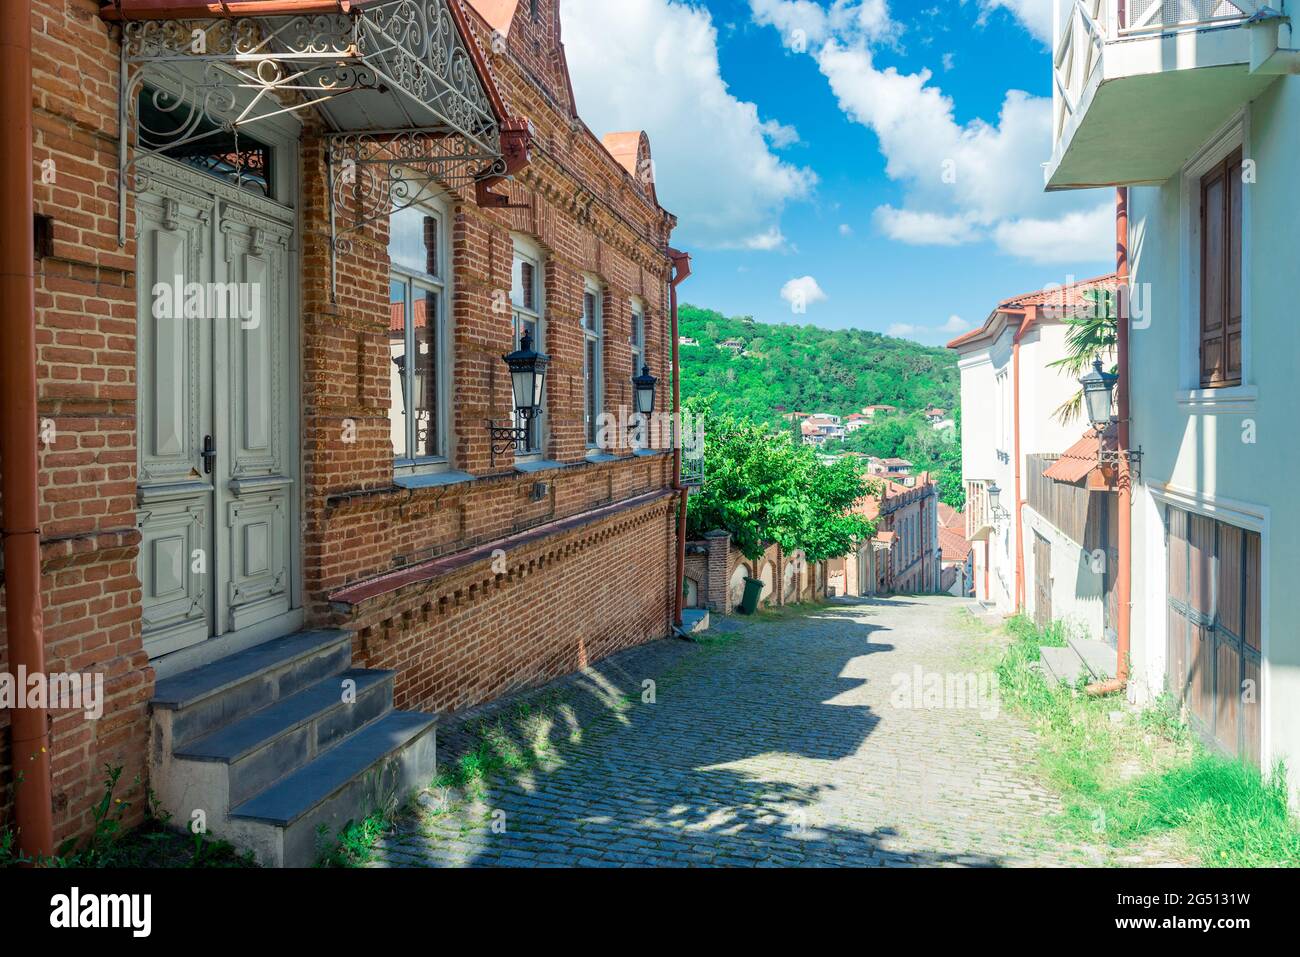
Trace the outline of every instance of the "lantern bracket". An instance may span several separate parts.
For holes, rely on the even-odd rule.
[[[492,420],[487,420],[486,424],[490,437],[490,459],[494,468],[497,456],[503,455],[507,452],[518,451],[522,448],[526,448],[533,416],[521,410],[520,414],[526,423],[521,426],[501,426]]]

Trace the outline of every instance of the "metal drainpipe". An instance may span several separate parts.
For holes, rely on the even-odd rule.
[[[6,201],[0,204],[0,374],[0,493],[3,497],[3,539],[8,665],[14,674],[41,675],[45,670],[42,617],[40,531],[38,527],[38,428],[34,289],[32,68],[31,63],[31,5],[27,3],[0,2],[0,182],[5,183]],[[19,852],[31,858],[53,855],[53,835],[49,741],[46,709],[18,706],[11,711],[11,745],[14,780],[14,814]]]
[[[672,260],[672,276],[670,280],[671,318],[671,349],[673,372],[673,406],[677,419],[677,427],[674,432],[673,475],[673,489],[679,493],[679,504],[676,564],[676,588],[674,600],[674,625],[680,628],[683,624],[685,545],[689,489],[681,484],[682,448],[682,414],[680,394],[680,372],[678,298],[677,288],[691,273],[689,254],[670,248],[668,252]]]
[[[1108,681],[1091,684],[1085,689],[1089,695],[1101,695],[1123,690],[1128,682],[1131,639],[1131,592],[1132,478],[1130,466],[1125,454],[1130,448],[1130,402],[1128,300],[1129,293],[1128,188],[1120,187],[1116,191],[1117,309],[1117,363],[1118,463],[1117,497],[1118,519],[1118,566],[1116,578],[1117,604],[1119,619],[1117,623],[1117,661],[1115,677]]]
[[[1024,311],[1022,321],[1013,338],[1013,399],[1014,453],[1015,457],[1014,470],[1015,494],[1016,560],[1015,604],[1017,613],[1025,608],[1023,523],[1022,470],[1020,398],[1020,344],[1023,336],[1037,316],[1037,306],[1028,306]]]

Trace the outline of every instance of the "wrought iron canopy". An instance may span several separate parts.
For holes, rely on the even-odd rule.
[[[208,4],[214,15],[193,19],[196,4],[146,5],[117,0],[103,11],[107,19],[121,20],[119,184],[123,192],[119,241],[126,242],[125,191],[147,187],[147,175],[138,162],[147,155],[194,156],[210,144],[241,181],[245,154],[239,137],[254,137],[257,124],[281,115],[316,108],[333,131],[326,139],[334,251],[348,248],[342,233],[352,232],[419,200],[432,189],[476,185],[480,204],[505,204],[487,189],[527,163],[527,125],[509,121],[482,57],[466,28],[460,0],[375,0],[298,6],[273,0],[253,15],[254,4]],[[167,118],[158,129],[147,128],[160,114]]]

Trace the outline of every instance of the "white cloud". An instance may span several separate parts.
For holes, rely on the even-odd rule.
[[[942,65],[945,72],[951,71],[955,65],[955,55],[951,52],[945,52],[942,56]]]
[[[1056,0],[980,0],[986,12],[1000,8],[1005,9],[1018,19],[1029,32],[1045,43],[1050,44],[1052,40],[1053,24],[1052,4]]]
[[[920,327],[913,324],[903,323],[894,323],[889,326],[887,330],[887,335],[892,337],[901,338],[910,338],[916,335],[920,331]]]
[[[815,278],[809,275],[789,280],[782,288],[780,294],[781,298],[787,302],[795,312],[802,312],[809,306],[818,302],[825,301],[828,297],[822,289]]]
[[[1098,251],[1113,248],[1115,233],[1115,209],[1112,201],[1104,201],[1092,209],[1072,212],[1055,219],[1030,218],[1004,221],[994,231],[994,239],[1004,251],[1035,263],[1050,264],[1098,261]]]
[[[891,17],[887,0],[833,0],[829,8],[814,0],[749,0],[753,17],[758,24],[775,27],[781,34],[786,47],[803,53],[812,45],[820,45],[835,35],[852,35],[869,42],[895,40],[901,31],[901,26]]]
[[[875,210],[874,219],[877,226],[888,237],[910,245],[926,245],[957,246],[977,241],[984,235],[971,215],[949,215],[900,209],[885,205]]]
[[[740,238],[734,241],[729,240],[718,243],[720,247],[725,248],[744,249],[754,251],[772,251],[784,248],[787,242],[786,238],[778,226],[774,225],[765,231]]]
[[[849,238],[853,236],[853,229],[848,223],[843,223],[838,226],[839,235],[845,238]]]
[[[565,45],[580,115],[598,136],[613,131],[646,129],[656,162],[658,195],[665,206],[679,216],[684,241],[709,246],[774,249],[783,245],[778,221],[785,203],[808,196],[817,181],[812,171],[783,161],[773,150],[797,137],[792,128],[762,120],[755,105],[732,96],[720,74],[717,32],[706,10],[674,0],[567,0],[561,7]]]
[[[874,131],[886,163],[886,174],[903,188],[903,202],[876,209],[875,225],[888,237],[910,244],[955,246],[990,240],[1004,253],[1039,262],[1070,254],[1082,261],[1101,261],[1111,256],[1110,242],[1094,243],[1099,231],[1092,229],[1099,196],[1088,193],[1044,193],[1041,165],[1051,144],[1051,100],[1016,90],[1007,91],[995,123],[977,119],[959,123],[953,99],[934,83],[930,70],[908,73],[877,64],[872,41],[851,25],[836,28],[831,10],[822,9],[824,22],[819,31],[809,29],[809,54],[814,58],[847,117]],[[755,21],[787,30],[792,22],[819,22],[804,9],[809,0],[750,0]],[[1022,240],[1025,233],[1048,235],[1052,242],[1036,250]],[[1046,8],[1044,0],[1032,1]]]
[[[770,120],[763,123],[761,128],[764,135],[773,148],[780,149],[799,143],[800,139],[797,129],[792,126],[783,124],[776,120]]]
[[[959,315],[954,314],[940,327],[940,331],[947,333],[960,333],[970,328],[970,323],[965,320]]]

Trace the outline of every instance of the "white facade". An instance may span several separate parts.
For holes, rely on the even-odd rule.
[[[1300,241],[1300,76],[1300,52],[1288,16],[1300,14],[1296,0],[1235,3],[1242,15],[1232,22],[1231,3],[1216,10],[1230,18],[1208,30],[1170,22],[1135,41],[1103,0],[1111,19],[1099,21],[1096,62],[1057,57],[1086,72],[1058,87],[1056,143],[1047,178],[1052,189],[1092,183],[1129,185],[1131,446],[1143,452],[1133,496],[1132,583],[1132,670],[1129,697],[1141,704],[1167,692],[1180,696],[1195,720],[1198,693],[1178,650],[1232,638],[1222,589],[1224,538],[1249,541],[1259,560],[1243,562],[1239,587],[1247,608],[1240,631],[1258,641],[1258,688],[1248,670],[1237,695],[1235,659],[1210,656],[1217,706],[1253,718],[1243,728],[1265,771],[1285,761],[1294,799],[1300,779],[1300,592],[1292,581],[1300,560],[1300,507],[1291,482],[1300,467],[1300,394],[1297,390],[1296,256]],[[1202,385],[1202,213],[1205,178],[1240,148],[1242,161],[1239,216],[1227,258],[1229,276],[1240,263],[1240,381],[1208,389]],[[1214,529],[1203,630],[1181,645],[1177,571],[1183,552],[1175,533],[1176,520]],[[1085,42],[1070,33],[1074,5],[1061,0],[1056,47]],[[1230,753],[1215,714],[1199,729]],[[1084,132],[1106,128],[1110,135],[1100,138]]]
[[[1007,311],[996,310],[979,333],[956,341],[961,379],[963,476],[968,492],[968,535],[973,541],[974,591],[977,598],[993,603],[1004,615],[1016,612],[1017,535],[1015,513],[1018,498],[1026,502],[1021,511],[1026,613],[1035,615],[1034,536],[1041,535],[1051,547],[1051,619],[1063,621],[1071,631],[1086,637],[1102,637],[1102,578],[1085,559],[1084,543],[1074,541],[1028,504],[1029,473],[1023,457],[1038,454],[1056,456],[1079,440],[1087,425],[1079,419],[1063,425],[1054,413],[1078,391],[1077,380],[1050,365],[1065,355],[1066,324],[1052,311],[1029,305],[1035,316],[1021,335],[1019,350],[1019,407],[1017,415],[1014,344],[1024,316],[1012,302]],[[1000,507],[1007,514],[996,518],[982,500],[989,486],[996,484],[1000,490]],[[1018,497],[1016,491],[1016,434],[1018,425],[1022,460]]]
[[[1130,230],[1134,286],[1148,297],[1150,314],[1132,334],[1133,443],[1143,449],[1142,480],[1134,495],[1133,590],[1134,696],[1144,701],[1164,690],[1167,661],[1165,516],[1170,505],[1261,534],[1261,546],[1262,766],[1284,760],[1292,769],[1300,764],[1300,594],[1294,586],[1294,570],[1300,566],[1300,507],[1290,479],[1300,470],[1300,444],[1295,435],[1300,412],[1296,362],[1300,354],[1300,332],[1296,320],[1296,255],[1300,245],[1300,77],[1279,79],[1190,158],[1182,173],[1161,186],[1130,190]],[[1242,270],[1243,282],[1242,385],[1228,388],[1200,390],[1196,362],[1198,316],[1196,239],[1190,188],[1204,164],[1238,143],[1260,170],[1276,169],[1276,175],[1262,175],[1244,191]]]

